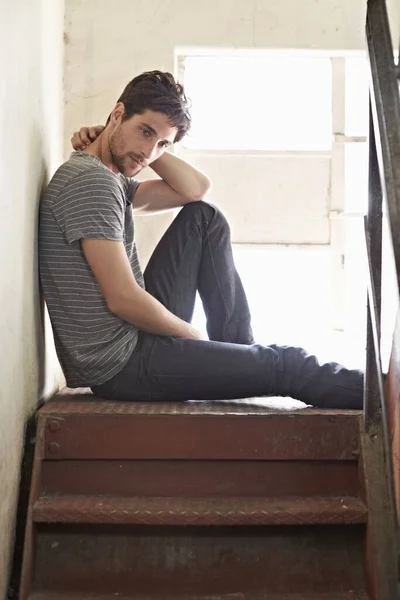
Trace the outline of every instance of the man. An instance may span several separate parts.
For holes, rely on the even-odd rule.
[[[265,395],[291,396],[320,407],[361,408],[363,392],[363,373],[332,363],[320,366],[315,358],[299,348],[258,345],[254,343],[247,300],[233,261],[228,223],[216,208],[202,201],[211,185],[208,178],[186,162],[165,151],[187,133],[190,123],[187,101],[182,87],[167,73],[153,71],[138,76],[128,84],[111,113],[105,128],[82,129],[72,140],[75,148],[80,148],[56,173],[50,183],[41,206],[40,233],[40,264],[41,280],[53,327],[58,355],[69,387],[91,387],[95,394],[108,399],[141,400],[225,399]],[[175,208],[183,207],[155,250],[142,277],[135,246],[133,213],[142,214]],[[190,324],[197,289],[202,299],[207,319],[208,341]],[[132,178],[148,165],[160,178],[140,183]]]

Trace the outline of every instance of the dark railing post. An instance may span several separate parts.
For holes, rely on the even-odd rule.
[[[367,223],[367,250],[370,270],[369,285],[368,335],[367,352],[367,365],[365,381],[365,431],[371,433],[375,423],[381,425],[384,437],[386,470],[391,506],[395,507],[394,477],[389,428],[390,427],[381,370],[380,337],[381,281],[382,243],[382,198],[385,197],[390,232],[397,275],[398,291],[400,282],[400,99],[397,67],[395,61],[386,4],[386,0],[368,0],[366,30],[371,79],[370,95],[369,170],[369,211]]]
[[[377,147],[381,180],[384,184],[384,192],[392,238],[394,256],[398,281],[400,285],[400,139],[400,100],[398,80],[398,69],[395,63],[394,54],[385,0],[368,0],[366,34],[371,73],[372,104],[374,113],[375,141]]]
[[[379,380],[380,373],[377,372],[374,339],[371,314],[371,310],[375,310],[377,321],[376,325],[378,338],[380,338],[381,324],[381,282],[382,260],[382,192],[372,111],[372,103],[370,97],[369,112],[369,161],[368,184],[368,204],[367,233],[366,239],[369,258],[369,267],[375,293],[374,301],[368,294],[367,327],[367,344],[364,401],[364,411],[365,427],[367,431],[371,425],[379,420],[381,408],[381,398]],[[370,303],[375,301],[375,307]]]
[[[400,283],[400,100],[398,82],[398,67],[395,63],[385,0],[368,0],[366,32],[371,76],[369,146],[369,192],[368,215],[366,219],[366,246],[369,270],[368,277],[368,310],[366,372],[365,377],[363,454],[366,477],[367,500],[369,509],[368,532],[373,550],[369,560],[374,588],[371,594],[378,600],[399,599],[399,531],[395,500],[394,475],[389,421],[381,365],[381,297],[382,259],[382,201],[384,197],[392,244],[398,283]]]
[[[376,141],[376,131],[373,118],[372,102],[370,97],[369,150],[369,173],[368,182],[369,186],[368,213],[365,225],[367,258],[368,262],[368,302],[367,325],[367,345],[364,396],[364,430],[367,435],[375,435],[377,431],[381,431],[383,438],[383,449],[385,456],[385,471],[390,509],[393,513],[395,520],[397,515],[395,496],[394,470],[391,449],[388,412],[382,373],[381,358],[381,300],[382,268],[382,204],[383,196],[382,192],[381,175],[379,170]]]

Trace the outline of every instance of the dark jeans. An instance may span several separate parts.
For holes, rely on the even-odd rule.
[[[140,332],[138,344],[124,368],[110,380],[103,384],[92,388],[95,394],[104,398],[135,401],[158,400],[167,401],[196,399],[214,400],[274,395],[289,396],[319,407],[342,408],[362,408],[363,394],[363,375],[361,371],[347,369],[336,363],[319,364],[316,357],[309,355],[301,348],[259,345],[254,343],[247,300],[242,284],[233,262],[229,227],[225,218],[215,207],[203,202],[190,203],[182,209],[161,240],[150,260],[144,275],[147,290],[172,312],[187,322],[191,322],[197,289],[202,300],[207,320],[207,329],[210,341],[204,341],[158,336]]]

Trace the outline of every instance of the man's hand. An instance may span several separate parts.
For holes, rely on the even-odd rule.
[[[89,127],[83,127],[78,131],[74,133],[71,139],[71,143],[74,150],[78,151],[79,150],[81,151],[85,149],[98,137],[105,127],[102,124],[97,126]]]

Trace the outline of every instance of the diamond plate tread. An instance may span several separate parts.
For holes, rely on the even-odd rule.
[[[39,412],[39,416],[64,416],[68,414],[77,415],[165,415],[232,415],[263,415],[286,414],[289,418],[294,414],[308,416],[329,415],[353,418],[361,415],[362,411],[307,408],[302,402],[286,398],[270,398],[266,397],[231,400],[210,401],[162,402],[131,402],[102,400],[89,393],[60,393],[43,405]]]
[[[242,525],[289,525],[356,524],[365,523],[367,518],[367,508],[360,499],[352,497],[299,497],[277,498],[180,498],[144,497],[52,495],[40,497],[33,506],[33,518],[34,522],[51,523],[113,524],[168,525],[213,525],[217,526]]]
[[[366,593],[353,591],[347,592],[338,592],[320,593],[282,594],[256,593],[258,592],[221,594],[215,595],[177,594],[171,595],[167,593],[162,595],[158,595],[123,596],[117,593],[107,595],[87,594],[74,594],[56,593],[49,591],[44,592],[37,592],[30,595],[28,600],[368,600],[368,596]]]

